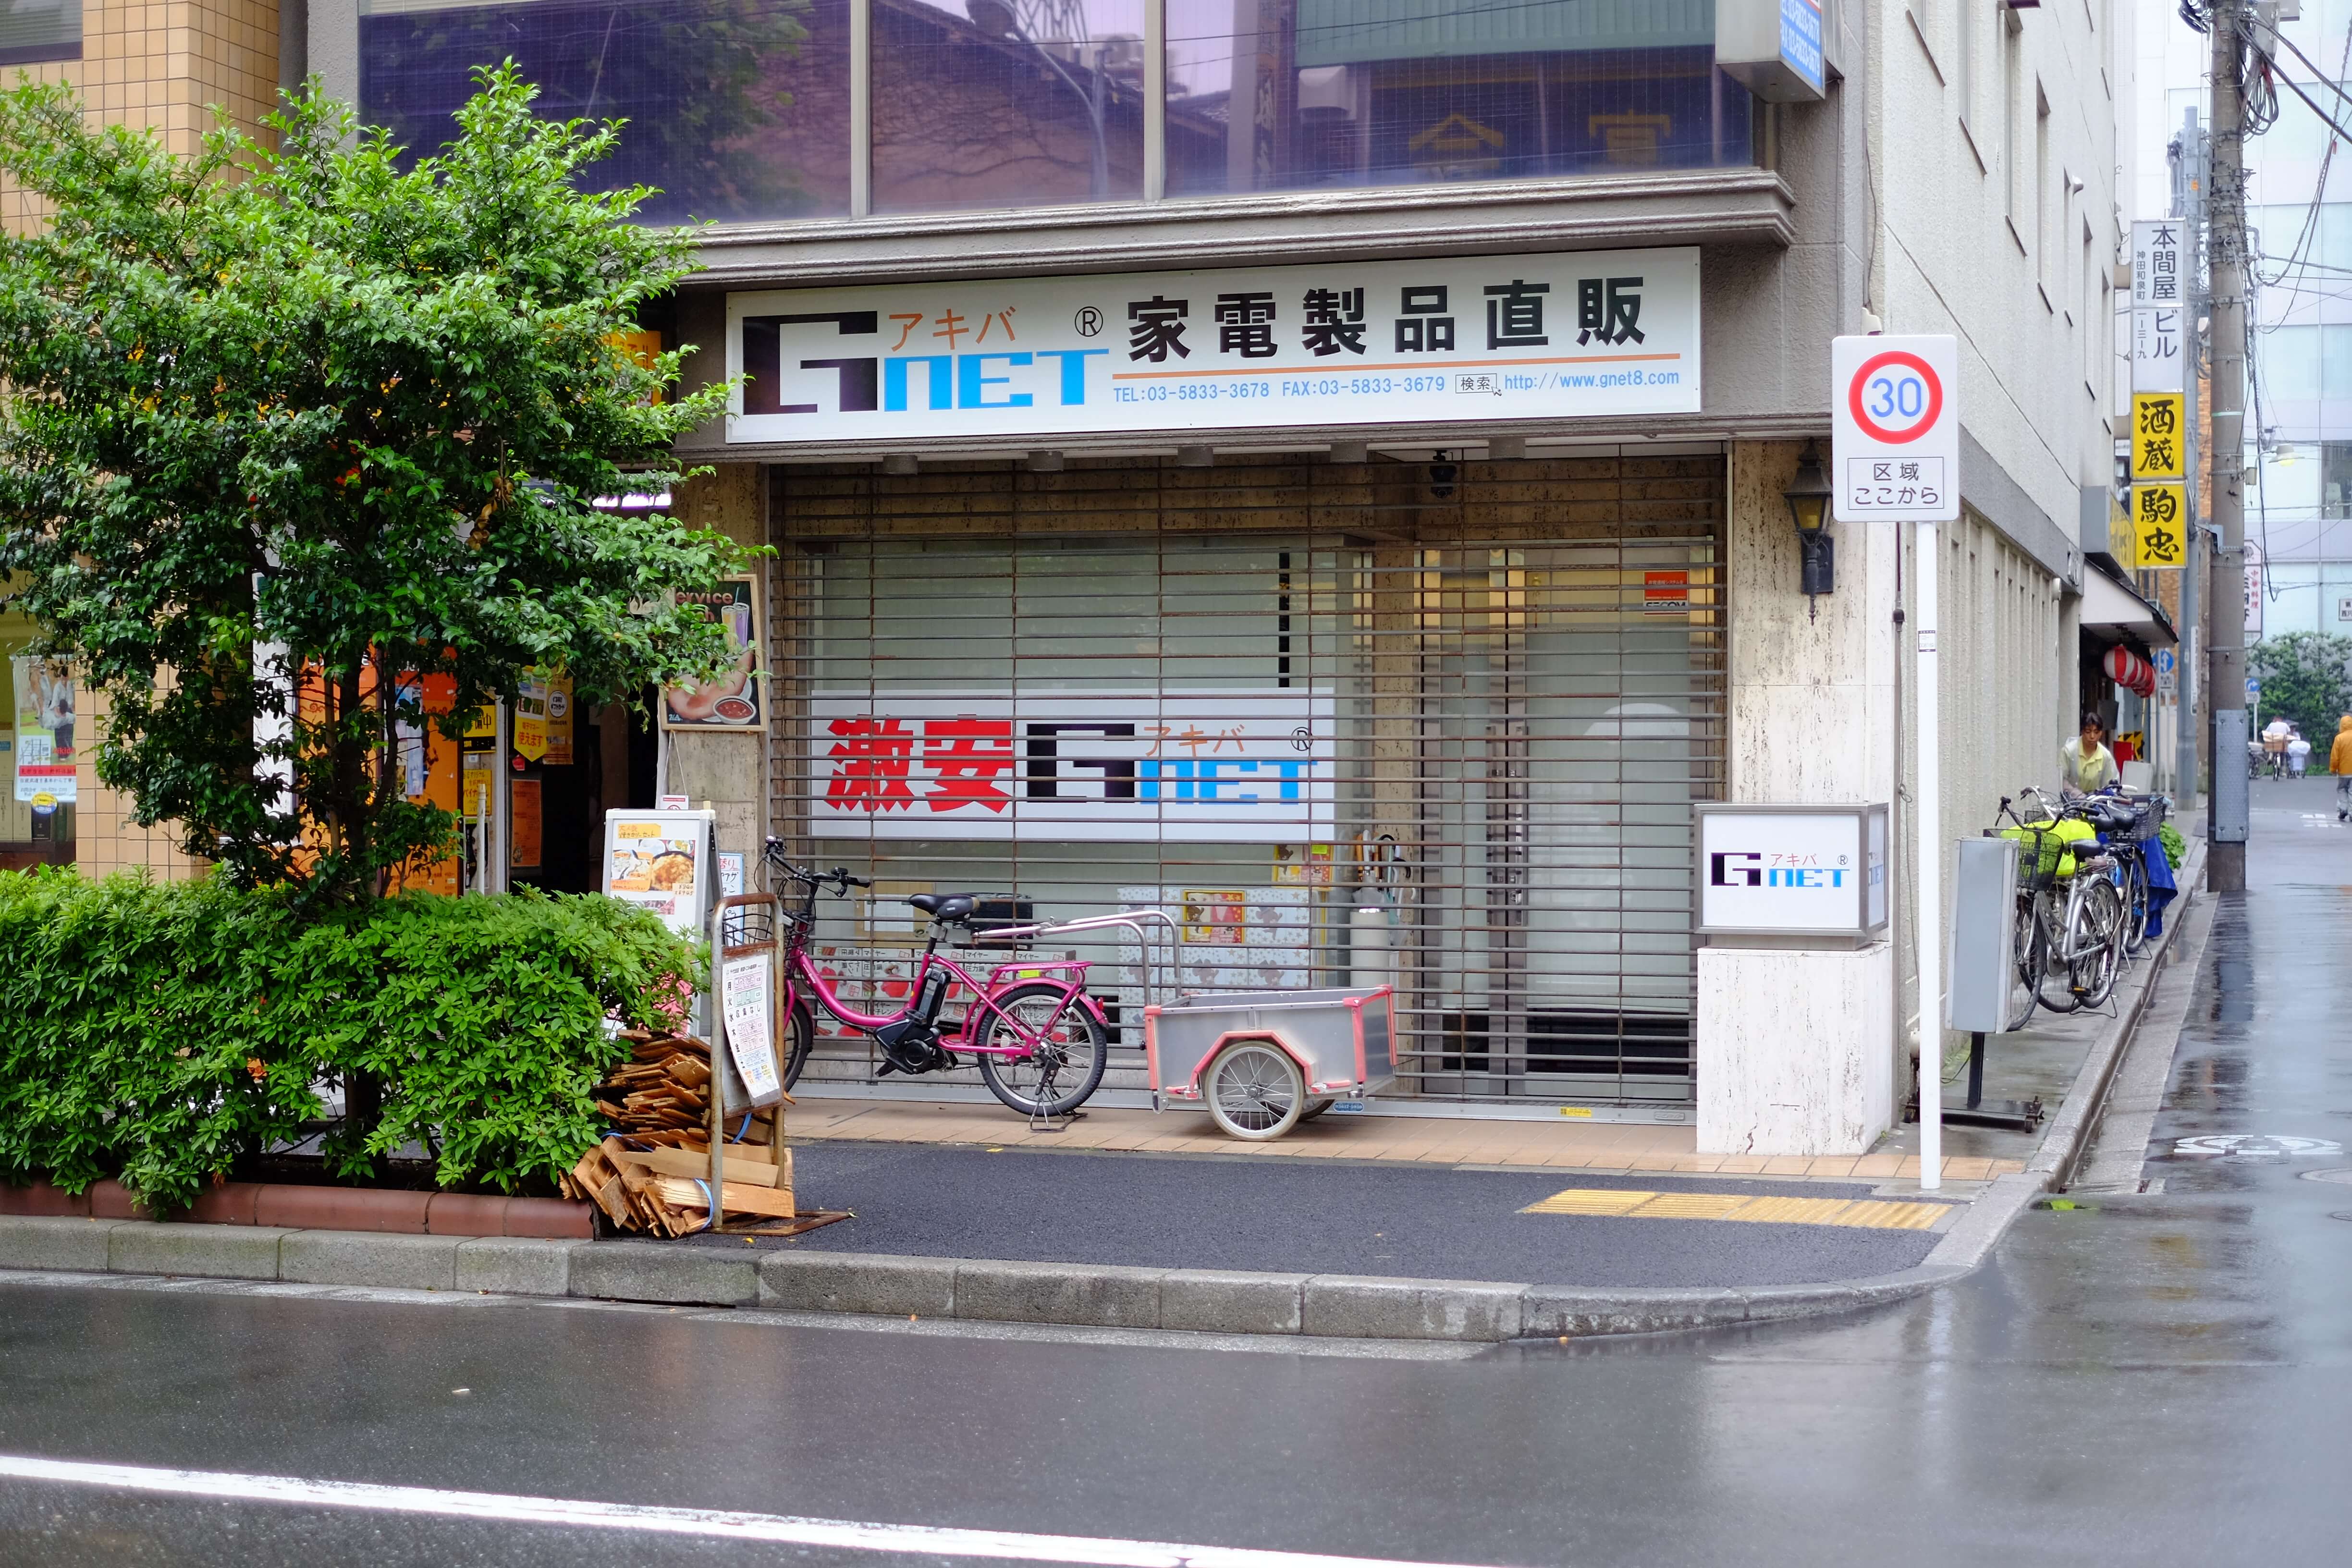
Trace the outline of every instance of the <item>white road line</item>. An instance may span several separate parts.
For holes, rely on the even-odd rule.
[[[103,1464],[0,1455],[0,1478],[223,1500],[369,1510],[451,1518],[952,1557],[1101,1565],[1105,1568],[1457,1568],[1448,1565],[1275,1551],[829,1520],[722,1510],[709,1510],[244,1474]]]

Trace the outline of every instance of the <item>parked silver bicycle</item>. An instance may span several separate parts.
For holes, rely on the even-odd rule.
[[[2018,799],[2032,802],[2027,815],[2015,811],[2009,796],[2001,799],[1999,815],[2011,824],[1999,831],[2021,842],[2008,1020],[2010,1029],[2021,1028],[2037,1005],[2058,1014],[2103,1005],[2113,994],[2131,932],[2128,911],[2114,878],[2117,861],[2100,848],[2087,803],[2071,802],[2053,808],[2039,788],[2029,786]]]

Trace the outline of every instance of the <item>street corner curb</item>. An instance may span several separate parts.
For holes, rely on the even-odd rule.
[[[378,1232],[299,1230],[287,1233],[279,1244],[278,1278],[286,1282],[448,1291],[456,1287],[457,1237]]]
[[[1109,1265],[1081,1265],[993,1260],[966,1260],[957,1263],[954,1285],[954,1313],[961,1320],[1060,1323],[1100,1327],[1154,1329],[1160,1328],[1160,1285],[1169,1270]]]
[[[1308,1277],[1302,1285],[1302,1332],[1325,1337],[1498,1342],[1521,1336],[1527,1284],[1476,1281],[1434,1280],[1327,1275]]]
[[[1161,1278],[1160,1300],[1160,1328],[1168,1330],[1284,1335],[1302,1332],[1304,1288],[1310,1276],[1207,1269],[1171,1269]]]
[[[34,1269],[57,1269],[103,1272],[109,1268],[109,1237],[114,1227],[133,1222],[55,1216],[0,1215],[0,1266]]]
[[[1997,1176],[1967,1207],[1919,1266],[1923,1268],[1949,1268],[1963,1275],[1979,1266],[2013,1221],[2053,1184],[2046,1173],[2031,1171]]]
[[[454,1287],[460,1291],[562,1297],[572,1293],[571,1257],[586,1243],[519,1237],[452,1237],[456,1241]]]
[[[796,1310],[949,1318],[954,1316],[959,1260],[909,1256],[812,1252],[773,1252],[762,1258],[759,1265],[760,1305]]]
[[[1524,1337],[1588,1337],[1683,1331],[1837,1315],[1906,1299],[1966,1277],[1969,1268],[1926,1264],[1893,1274],[1816,1284],[1710,1289],[1700,1288],[1609,1289],[1536,1286],[1527,1291]]]
[[[649,1243],[614,1241],[581,1245],[569,1256],[568,1295],[633,1301],[736,1307],[755,1305],[759,1300],[759,1275],[753,1258],[732,1259],[709,1249]]]
[[[112,1272],[275,1280],[278,1278],[281,1241],[293,1232],[277,1227],[133,1221],[116,1224],[109,1232],[108,1269]]]

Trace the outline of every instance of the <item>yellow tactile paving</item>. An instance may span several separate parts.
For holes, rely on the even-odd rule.
[[[1673,1193],[1626,1189],[1570,1188],[1521,1209],[1523,1214],[1600,1215],[1616,1217],[1670,1218],[1927,1230],[1953,1210],[1954,1205],[1731,1194]]]
[[[1569,1189],[1530,1205],[1519,1212],[1532,1214],[1622,1215],[1657,1197],[1657,1194],[1652,1191],[1600,1189]]]

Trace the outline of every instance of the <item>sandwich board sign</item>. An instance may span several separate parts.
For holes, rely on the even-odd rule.
[[[1838,521],[1956,521],[1959,514],[1959,425],[1958,340],[1950,335],[1839,335],[1832,342],[1832,374],[1833,514]]]

